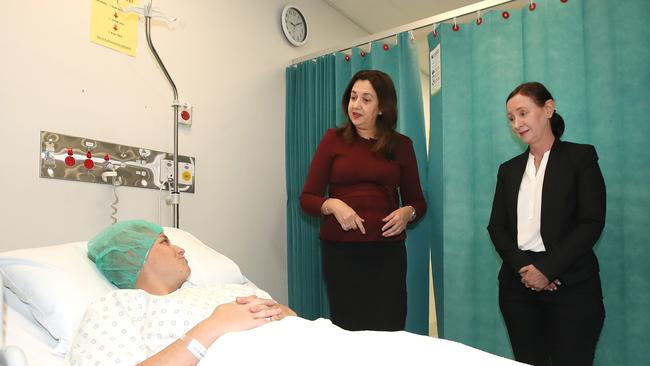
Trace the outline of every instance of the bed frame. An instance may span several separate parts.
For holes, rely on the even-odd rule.
[[[25,355],[21,349],[15,346],[5,346],[4,331],[0,329],[0,366],[27,366],[27,363]],[[4,297],[0,294],[0,325],[4,327],[4,316],[5,312],[4,303]],[[3,281],[2,276],[0,276],[0,290],[3,286]]]

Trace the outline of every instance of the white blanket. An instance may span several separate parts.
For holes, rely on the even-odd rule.
[[[352,332],[343,330],[324,319],[310,321],[296,317],[289,317],[248,331],[228,334],[220,338],[210,347],[206,356],[198,365],[242,365],[263,363],[290,365],[351,365],[355,364],[402,365],[408,362],[431,365],[508,365],[517,363],[458,343],[402,332]],[[88,309],[80,326],[67,361],[71,365],[134,365],[156,353],[174,341],[200,321],[210,315],[217,305],[233,301],[236,297],[254,294],[260,297],[269,297],[266,292],[243,285],[224,285],[205,287],[184,287],[167,296],[155,296],[140,290],[116,290],[94,302]]]
[[[325,319],[311,321],[296,317],[287,317],[281,321],[271,323],[255,329],[244,332],[226,334],[215,342],[199,365],[262,365],[315,365],[332,366],[355,365],[479,365],[483,366],[510,365],[523,365],[521,364],[456,342],[419,335],[403,331],[395,332],[361,331],[354,332],[343,330]]]

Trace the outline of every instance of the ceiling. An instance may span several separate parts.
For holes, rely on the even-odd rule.
[[[361,28],[367,31],[369,35],[385,31],[423,19],[472,4],[482,2],[477,0],[322,0],[327,4]],[[420,53],[420,68],[425,75],[429,73],[425,70],[428,66],[428,48],[426,40],[426,32],[431,31],[431,27],[426,27],[414,31]],[[502,9],[521,7],[531,0],[516,0],[496,8]],[[471,14],[458,19],[459,23],[473,21],[475,15]]]
[[[475,3],[480,2],[476,0],[323,0],[328,4],[361,28],[372,34],[390,29],[419,20]]]

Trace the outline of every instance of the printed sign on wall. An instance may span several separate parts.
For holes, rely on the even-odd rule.
[[[134,57],[136,53],[138,22],[139,15],[132,13],[125,14],[120,9],[138,5],[139,0],[120,0],[118,6],[118,0],[91,0],[92,5],[91,22],[91,31],[90,38],[92,42],[96,43]]]

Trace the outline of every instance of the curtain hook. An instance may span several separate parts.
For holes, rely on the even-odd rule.
[[[532,11],[534,11],[535,10],[537,5],[536,4],[534,0],[530,0],[529,10]]]
[[[433,24],[433,29],[432,34],[433,32],[433,37],[436,38],[438,34],[437,29],[438,24],[436,23]]]
[[[409,30],[408,32],[409,36],[409,38],[411,41],[415,41],[415,38],[413,30]]]
[[[456,32],[459,30],[459,27],[457,23],[456,17],[454,17],[454,24],[452,28],[453,31]]]
[[[483,20],[481,16],[481,11],[479,10],[478,9],[476,22],[477,26],[480,26],[482,24]]]

